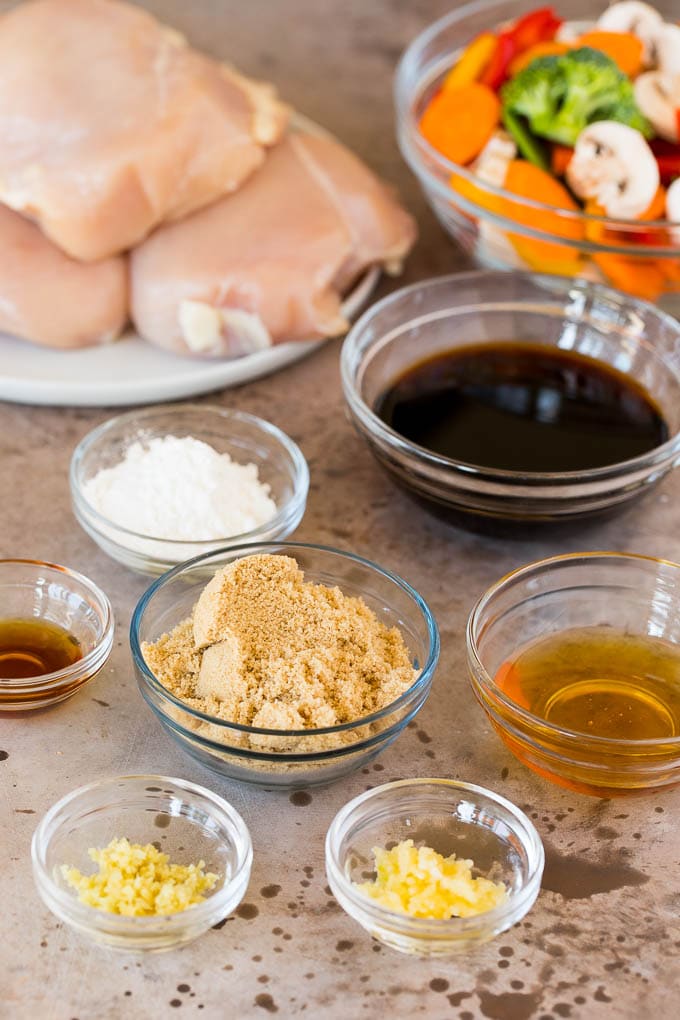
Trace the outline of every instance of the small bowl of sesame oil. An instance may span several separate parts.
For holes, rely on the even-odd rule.
[[[0,711],[21,711],[45,707],[71,696],[98,673],[109,656],[113,641],[114,625],[112,608],[106,595],[86,577],[65,567],[36,560],[0,559]]]
[[[469,617],[467,632],[468,663],[473,690],[497,733],[516,757],[539,774],[572,790],[604,797],[680,784],[680,564],[628,553],[598,552],[559,556],[530,564],[501,579],[482,596]]]

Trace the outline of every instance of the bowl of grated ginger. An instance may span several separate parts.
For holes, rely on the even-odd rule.
[[[34,834],[31,848],[34,880],[43,902],[56,916],[82,935],[116,950],[157,951],[171,949],[195,939],[235,911],[248,886],[252,862],[252,846],[249,832],[241,817],[227,801],[206,788],[184,780],[156,775],[132,775],[106,778],[75,790],[58,801],[44,816]]]

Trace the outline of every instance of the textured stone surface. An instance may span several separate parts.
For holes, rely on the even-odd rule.
[[[40,713],[0,717],[0,822],[4,855],[0,895],[4,928],[0,1017],[15,1020],[118,1020],[123,1016],[154,1020],[174,1015],[219,1018],[322,1016],[328,1020],[417,1016],[463,1020],[628,1020],[644,1012],[661,1020],[676,1018],[680,963],[677,792],[611,802],[577,796],[546,783],[519,765],[493,736],[469,690],[464,662],[464,624],[476,595],[505,571],[544,554],[583,549],[626,549],[680,560],[677,502],[680,496],[680,476],[666,482],[649,499],[608,524],[522,542],[480,537],[445,525],[414,506],[381,475],[346,420],[339,388],[337,343],[331,343],[307,360],[270,378],[206,399],[268,417],[299,441],[311,465],[312,483],[307,515],[296,537],[365,553],[406,577],[430,601],[442,629],[442,657],[430,699],[415,724],[368,769],[293,804],[287,794],[270,794],[217,779],[187,758],[160,729],[136,692],[126,637],[131,613],[147,582],[107,559],[76,525],[69,507],[67,471],[72,446],[109,412],[0,406],[1,556],[43,557],[85,571],[108,592],[116,608],[117,634],[113,656],[98,678],[69,702]],[[143,771],[167,773],[204,783],[230,799],[251,828],[255,857],[246,910],[182,951],[150,957],[106,954],[59,925],[39,900],[32,885],[29,848],[36,821],[55,800],[81,783],[112,774]],[[323,838],[338,807],[367,787],[399,776],[457,777],[486,785],[527,808],[549,846],[549,866],[538,904],[523,923],[472,955],[441,962],[418,961],[381,949],[339,909],[324,887]],[[422,223],[422,238],[406,272],[411,280],[463,265],[426,210],[392,140],[391,75],[400,49],[420,27],[448,8],[436,0],[342,0],[253,0],[244,6],[231,0],[157,1],[150,5],[199,44],[277,82],[286,98],[339,135],[396,184]]]

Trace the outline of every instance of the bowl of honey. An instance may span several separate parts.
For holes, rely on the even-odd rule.
[[[579,792],[608,797],[680,784],[680,564],[630,553],[594,552],[556,556],[524,566],[495,583],[479,600],[470,615],[467,628],[467,656],[473,691],[499,736],[518,759],[545,778]]]
[[[42,708],[70,697],[97,674],[108,658],[113,644],[114,624],[112,607],[106,595],[88,578],[63,566],[29,559],[0,559],[0,712]]]
[[[343,389],[351,417],[379,463],[397,483],[435,509],[461,516],[530,522],[570,520],[615,509],[648,490],[680,461],[680,323],[651,305],[587,281],[531,274],[478,271],[432,279],[397,291],[372,307],[352,328],[343,346],[341,360]]]

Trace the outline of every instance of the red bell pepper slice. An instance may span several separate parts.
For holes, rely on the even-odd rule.
[[[677,177],[680,177],[680,144],[676,144],[662,139],[653,139],[650,144],[658,165],[661,179],[663,183],[669,183]]]
[[[498,45],[479,81],[497,91],[509,75],[509,65],[517,54],[540,42],[552,40],[562,22],[551,7],[543,7],[530,12],[520,18],[510,27],[498,34]]]
[[[515,47],[515,52],[519,53],[540,42],[552,40],[562,22],[551,7],[543,7],[527,13],[518,19],[507,32]]]
[[[499,89],[508,76],[509,65],[516,54],[516,49],[508,32],[501,32],[498,37],[498,44],[485,70],[480,79],[481,83],[486,85],[495,91]]]

